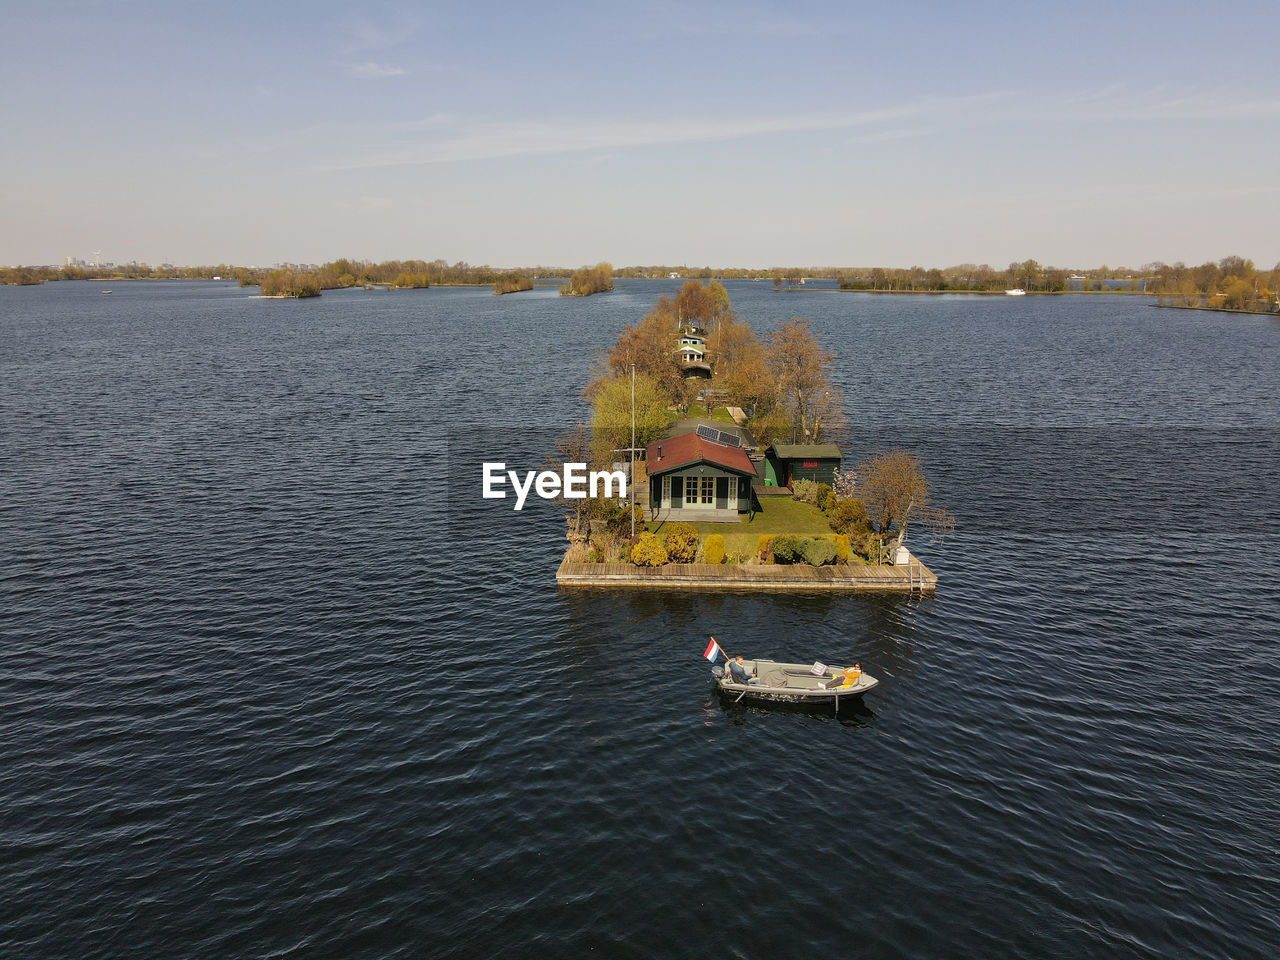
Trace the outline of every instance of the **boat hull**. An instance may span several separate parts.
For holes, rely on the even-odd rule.
[[[758,683],[745,684],[734,682],[728,672],[716,679],[717,691],[735,702],[770,703],[787,704],[838,710],[841,705],[859,700],[878,685],[878,679],[864,673],[855,684],[849,686],[825,687],[833,674],[843,673],[843,668],[830,667],[820,676],[812,675],[809,664],[787,664],[764,660],[743,662],[745,667],[758,675]]]

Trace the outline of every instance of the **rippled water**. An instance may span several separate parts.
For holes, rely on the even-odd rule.
[[[1,953],[17,957],[737,956],[1270,958],[1280,937],[1280,718],[1280,511],[1279,324],[1267,318],[1153,310],[1136,298],[892,298],[729,285],[736,308],[763,329],[799,312],[839,354],[855,455],[903,438],[920,451],[960,529],[948,544],[914,544],[942,581],[934,598],[557,592],[562,522],[545,506],[520,513],[465,495],[481,454],[505,440],[512,465],[538,467],[547,431],[581,414],[577,393],[602,347],[669,285],[634,281],[607,296],[565,301],[548,289],[498,299],[481,290],[331,293],[304,303],[254,300],[232,285],[157,283],[0,288],[0,625]],[[712,695],[700,650],[708,633],[751,655],[860,661],[883,682],[847,719],[726,706]]]

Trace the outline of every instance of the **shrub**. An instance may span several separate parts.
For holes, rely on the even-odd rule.
[[[793,499],[809,502],[814,502],[816,490],[818,485],[812,480],[802,478],[792,482],[792,495]]]
[[[816,486],[812,502],[825,512],[827,503],[832,494],[832,488],[828,485],[824,483]]]
[[[628,560],[631,544],[626,543],[627,537],[619,536],[606,532],[605,534],[592,537],[591,542],[600,558],[600,562],[611,562],[624,561]]]
[[[725,546],[724,537],[719,534],[711,534],[706,539],[704,545],[704,558],[706,563],[713,564],[719,564],[725,561]]]
[[[689,523],[675,523],[667,526],[664,533],[663,541],[667,554],[672,562],[681,563],[691,563],[695,559],[698,542],[698,535],[696,529]]]
[[[844,534],[850,534],[862,532],[868,528],[866,507],[862,500],[855,498],[841,498],[836,500],[834,504],[827,512],[829,524],[834,532]]]
[[[857,491],[858,477],[854,470],[843,471],[835,471],[833,487],[837,498],[846,498],[855,496]]]
[[[836,503],[838,499],[834,493],[829,491],[818,501],[818,506],[824,513],[829,512]]]
[[[876,538],[868,534],[862,538],[861,545],[861,553],[869,563],[876,564],[880,562],[882,543]]]
[[[571,563],[584,563],[589,562],[589,550],[585,543],[578,541],[570,544],[565,558]]]
[[[645,521],[644,509],[638,504],[629,509],[625,501],[601,500],[594,510],[592,527],[597,530],[602,528],[609,534],[621,537],[630,537],[632,514],[630,510],[634,510],[635,528],[638,530],[643,528]]]
[[[668,562],[668,553],[666,549],[654,534],[647,531],[639,535],[638,539],[630,554],[632,563],[638,566],[653,567],[660,566]]]
[[[830,540],[813,538],[804,540],[801,545],[801,555],[805,563],[815,566],[829,565],[835,562],[837,555],[836,548]]]
[[[850,539],[847,535],[837,534],[833,538],[833,543],[836,553],[836,558],[839,563],[847,563],[850,557],[851,549]]]
[[[771,559],[772,553],[772,545],[776,535],[760,535],[757,542],[756,554],[762,562],[767,562]]]
[[[772,551],[775,562],[790,563],[802,562],[802,539],[788,533],[774,537],[772,545]]]

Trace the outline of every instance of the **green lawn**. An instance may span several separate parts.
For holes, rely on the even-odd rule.
[[[713,533],[724,535],[727,553],[748,556],[755,554],[758,538],[762,535],[789,533],[807,536],[833,535],[826,517],[816,506],[786,497],[766,497],[761,500],[762,509],[748,522],[745,513],[739,523],[698,522],[689,524],[697,530],[700,540]],[[661,538],[665,522],[648,522],[646,528]]]
[[[732,424],[735,423],[725,407],[715,407],[709,416],[704,405],[698,404],[694,404],[690,406],[687,418],[691,419],[696,418],[706,418]]]

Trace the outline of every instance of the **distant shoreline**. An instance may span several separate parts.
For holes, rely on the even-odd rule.
[[[1202,306],[1204,305],[1187,305],[1154,303],[1149,305],[1156,308],[1167,309],[1201,311],[1256,315],[1280,318],[1280,311],[1264,311],[1233,308]]]
[[[861,293],[879,295],[953,295],[980,296],[1006,296],[1006,290],[972,290],[958,289],[936,290],[864,290],[856,289],[806,286],[798,288],[784,288],[774,291],[788,293]],[[1026,296],[1101,295],[1156,296],[1156,294],[1146,291],[1120,290],[1062,290],[1058,291],[1026,291]]]

